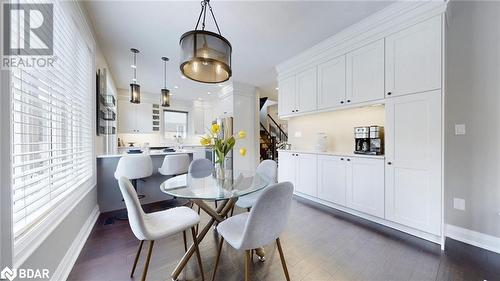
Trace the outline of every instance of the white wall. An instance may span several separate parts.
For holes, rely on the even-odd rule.
[[[353,128],[359,126],[366,126],[375,125],[384,126],[385,122],[385,111],[383,105],[378,105],[359,108],[342,110],[331,112],[320,113],[297,117],[293,117],[288,120],[288,142],[292,145],[292,149],[313,150],[317,139],[317,133],[322,132],[326,133],[328,137],[328,150],[333,152],[346,153],[352,153],[354,150],[354,141]]]
[[[500,1],[451,1],[449,5],[446,51],[445,141],[445,219],[446,223],[500,238],[500,78]],[[453,209],[453,198],[464,198],[466,203],[465,211]],[[454,136],[454,124],[466,124],[466,135]]]

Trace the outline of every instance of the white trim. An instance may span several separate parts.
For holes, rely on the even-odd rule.
[[[14,248],[14,267],[19,268],[60,224],[88,194],[92,190],[96,188],[96,184],[91,184],[88,182],[93,182],[94,178],[88,179],[88,181],[81,186],[77,187],[72,193],[62,200],[62,202],[36,226],[31,229],[26,235],[17,242]]]
[[[88,238],[100,214],[98,205],[96,205],[92,211],[90,215],[73,241],[71,245],[55,270],[52,276],[51,280],[56,281],[63,280],[67,279],[76,261]]]
[[[445,236],[471,245],[495,252],[500,254],[500,237],[498,237],[478,232],[460,227],[448,224],[446,224]]]
[[[396,223],[374,216],[367,214],[333,203],[298,192],[294,192],[295,195],[325,206],[345,212],[362,218],[397,230],[437,244],[441,245],[442,241],[441,237],[436,235],[425,232],[415,229]]]
[[[276,68],[279,80],[298,72],[303,69],[313,66],[332,58],[339,56],[372,42],[383,38],[434,16],[445,13],[448,1],[399,1],[332,36],[325,40],[290,59],[279,64]]]

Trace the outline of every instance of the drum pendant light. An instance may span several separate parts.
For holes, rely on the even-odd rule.
[[[131,66],[133,70],[133,77],[132,82],[130,85],[130,102],[133,103],[140,103],[140,86],[137,82],[137,60],[136,56],[138,52],[140,51],[132,47],[131,51],[133,54],[133,63]]]
[[[181,55],[181,60],[180,69],[184,76],[192,80],[205,83],[218,83],[226,81],[232,76],[231,59],[232,48],[230,42],[225,38],[221,34],[218,24],[216,20],[209,0],[203,0],[201,3],[201,11],[195,29],[187,32],[182,35],[180,39]],[[209,9],[211,15],[215,23],[218,33],[211,32],[205,30],[205,22],[207,9]],[[203,15],[201,30],[198,30],[198,26]]]
[[[164,64],[164,86],[161,90],[161,103],[162,107],[169,107],[170,105],[170,92],[167,88],[166,86],[167,82],[167,68],[166,63],[170,60],[166,57],[162,57],[161,59],[163,60]]]

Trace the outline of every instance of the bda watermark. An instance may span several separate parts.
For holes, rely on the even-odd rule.
[[[4,3],[2,7],[3,9],[3,25],[2,32],[3,40],[1,64],[1,68],[22,68],[45,67],[52,67],[55,61],[53,54],[54,38],[54,11],[52,3],[39,4],[29,3]]]
[[[22,279],[49,279],[49,270],[47,269],[25,269],[23,268],[17,269],[6,267],[0,272],[0,279],[12,281],[17,278]]]

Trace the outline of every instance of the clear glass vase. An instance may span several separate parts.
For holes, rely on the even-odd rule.
[[[225,178],[225,161],[222,161],[222,163],[216,163],[216,178],[219,179],[224,180]]]

